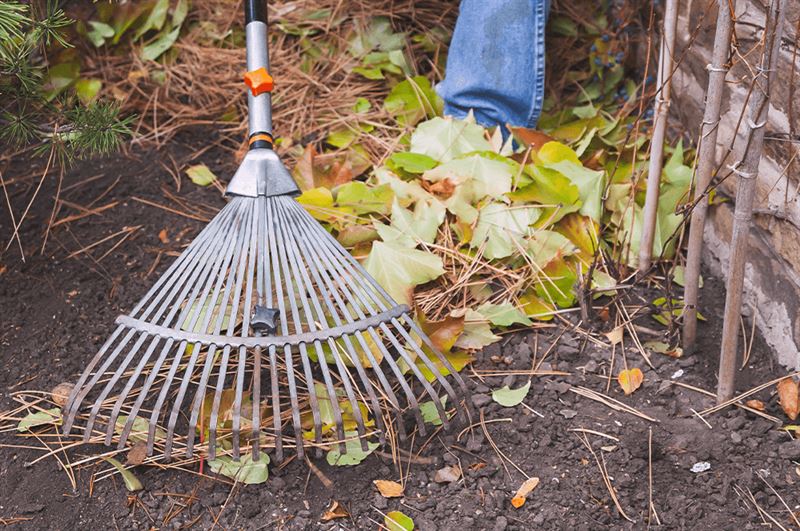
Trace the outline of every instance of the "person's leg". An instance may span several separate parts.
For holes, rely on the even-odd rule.
[[[486,126],[511,124],[515,126],[534,127],[541,112],[544,88],[544,31],[550,0],[461,0],[460,11],[449,50],[445,78],[436,88],[445,103],[445,114],[462,118],[472,109],[477,121]]]

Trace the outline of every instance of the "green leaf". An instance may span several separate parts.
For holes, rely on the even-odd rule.
[[[23,432],[28,431],[34,427],[44,425],[61,425],[61,409],[57,407],[44,411],[36,411],[25,416],[18,424],[16,428],[18,432]]]
[[[492,392],[492,399],[497,403],[505,407],[513,407],[521,403],[527,395],[531,385],[530,379],[526,384],[519,388],[515,389],[510,389],[507,385],[502,388]]]
[[[216,176],[205,164],[199,164],[189,167],[186,171],[186,173],[194,184],[201,186],[208,186],[218,179]]]
[[[530,166],[529,170],[532,183],[506,195],[515,202],[530,202],[548,206],[541,209],[541,214],[537,223],[536,227],[548,227],[553,225],[570,213],[579,211],[582,205],[579,189],[566,177],[556,171],[538,166]]]
[[[151,30],[161,30],[165,23],[169,6],[169,0],[157,0],[155,4],[150,11],[146,19],[133,35],[133,40],[137,40],[146,33]]]
[[[414,522],[410,517],[399,511],[391,511],[385,515],[384,524],[388,531],[414,531]]]
[[[141,416],[135,416],[128,439],[133,442],[147,442],[149,430],[149,421]],[[128,420],[128,415],[119,415],[115,422],[115,433],[121,434]],[[156,428],[154,440],[164,440],[166,437],[166,432],[160,428]]]
[[[491,203],[483,207],[480,211],[477,225],[474,230],[470,246],[474,248],[483,246],[483,255],[489,259],[505,258],[519,253],[520,248],[524,248],[523,242],[533,232],[530,226],[537,220],[539,213],[535,207],[512,207],[499,203]]]
[[[558,142],[548,142],[537,152],[537,157],[545,168],[557,171],[568,178],[578,188],[580,198],[582,202],[580,212],[599,222],[603,212],[603,204],[602,197],[605,185],[604,172],[589,169],[584,167],[573,150]]]
[[[513,303],[508,303],[496,304],[486,303],[480,306],[477,311],[494,325],[506,327],[516,324],[520,324],[528,326],[533,324],[531,320],[519,309]]]
[[[114,37],[115,32],[113,27],[105,23],[98,21],[89,21],[88,23],[91,29],[86,32],[86,36],[95,47],[99,48],[105,44],[105,40]]]
[[[189,0],[178,0],[176,5],[172,14],[172,27],[180,27],[188,14],[189,6]]]
[[[371,18],[366,27],[355,32],[354,36],[349,43],[349,51],[355,57],[361,57],[376,49],[383,51],[400,50],[405,44],[405,33],[394,33],[389,18],[384,16],[380,16]]]
[[[154,41],[144,46],[141,53],[141,59],[145,61],[154,61],[164,53],[171,48],[178,38],[180,31],[180,27],[177,27],[168,32],[162,31]]]
[[[44,94],[46,101],[50,102],[63,91],[74,84],[79,79],[80,67],[77,62],[73,62],[60,63],[49,68],[43,84]]]
[[[434,402],[430,400],[420,403],[420,412],[424,422],[437,426],[442,425],[443,423],[436,406]],[[446,394],[439,399],[443,408],[445,408],[448,397]]]
[[[400,206],[396,200],[392,207],[391,220],[391,226],[405,237],[404,242],[406,247],[415,247],[419,241],[427,243],[433,243],[438,233],[438,229],[445,217],[445,207],[433,197],[430,201],[418,201],[413,212]]]
[[[129,470],[124,467],[117,459],[110,457],[104,457],[103,459],[108,462],[119,471],[127,490],[131,492],[142,490],[143,486],[136,476]]]
[[[402,125],[414,125],[424,118],[432,118],[442,113],[443,104],[441,99],[432,88],[428,79],[423,76],[417,76],[407,79],[394,86],[384,102],[384,108]]]
[[[371,105],[370,101],[363,97],[359,97],[356,101],[353,108],[354,111],[359,114],[367,112],[371,109]]]
[[[473,118],[458,120],[451,117],[436,117],[418,125],[411,138],[409,151],[426,155],[441,162],[447,162],[474,151],[491,151],[491,145],[484,135],[484,129],[479,125],[475,123]]]
[[[96,99],[98,94],[102,87],[102,82],[100,79],[92,78],[80,78],[75,84],[74,88],[77,95],[81,102],[85,105],[87,105]]]
[[[375,241],[373,245],[371,251],[364,264],[366,270],[389,294],[396,301],[402,304],[411,304],[413,287],[435,279],[442,275],[444,271],[441,258],[429,252],[406,248],[399,245]]]
[[[540,268],[544,268],[548,264],[556,259],[573,254],[577,251],[576,246],[568,239],[558,232],[546,230],[538,230],[532,234],[527,240],[524,245],[526,252],[532,261],[536,263]]]
[[[356,67],[351,70],[355,73],[359,74],[368,79],[373,80],[380,80],[384,79],[383,71],[380,67],[370,68],[360,67]]]
[[[416,153],[402,152],[397,152],[392,155],[389,160],[398,168],[402,169],[410,173],[420,174],[435,167],[438,164],[436,160],[426,155]]]
[[[266,482],[268,478],[268,465],[270,461],[269,457],[265,452],[261,452],[259,461],[254,461],[251,453],[247,453],[241,456],[238,462],[229,456],[217,456],[215,459],[206,461],[213,472],[227,477],[244,484],[260,484]]]
[[[372,442],[367,442],[368,451],[364,451],[361,446],[361,442],[357,432],[349,431],[344,434],[351,439],[345,442],[346,452],[345,454],[340,453],[338,444],[335,444],[332,449],[327,452],[326,459],[329,465],[334,466],[350,466],[359,464],[371,454],[374,450],[378,448],[379,444]]]
[[[339,148],[345,148],[355,141],[359,133],[349,128],[343,128],[332,131],[326,138],[325,142],[330,145]]]
[[[360,181],[352,181],[335,188],[335,194],[336,204],[340,207],[345,207],[357,214],[361,214],[376,213],[384,215],[389,214],[394,197],[394,192],[390,186],[384,185],[371,187]]]
[[[467,309],[462,312],[454,312],[464,316],[464,329],[462,333],[456,341],[454,346],[462,349],[475,350],[480,349],[493,343],[500,340],[502,338],[492,333],[489,321],[481,314],[471,309]],[[452,313],[450,314],[456,316]]]

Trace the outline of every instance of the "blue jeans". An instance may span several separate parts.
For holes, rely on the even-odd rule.
[[[542,108],[544,88],[544,32],[550,1],[546,0],[461,0],[460,11],[449,50],[445,79],[435,88],[445,102],[444,113],[462,119],[471,109],[477,121],[486,126],[510,124],[514,126],[535,127]]]

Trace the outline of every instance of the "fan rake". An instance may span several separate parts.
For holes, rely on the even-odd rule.
[[[256,460],[262,447],[273,446],[277,460],[283,459],[285,446],[294,446],[301,457],[305,447],[338,444],[340,453],[347,453],[345,441],[357,438],[367,451],[367,437],[376,436],[385,443],[388,419],[402,440],[407,434],[401,413],[411,410],[421,435],[426,432],[419,401],[430,399],[446,428],[450,421],[436,387],[440,387],[456,407],[468,394],[465,384],[452,365],[414,321],[407,306],[397,304],[345,249],[293,198],[300,192],[272,148],[271,92],[273,83],[268,71],[266,11],[262,2],[245,1],[250,149],[226,190],[231,200],[185,250],[129,314],[117,317],[117,327],[81,374],[64,407],[64,433],[70,433],[79,417],[85,419],[84,438],[89,441],[97,424],[105,423],[105,444],[110,446],[116,433],[120,449],[135,435],[143,442],[146,433],[147,454],[152,456],[157,438],[168,458],[172,455],[176,433],[185,433],[186,456],[191,456],[199,439],[207,438],[209,459],[222,447],[238,459],[244,446],[250,447]]]

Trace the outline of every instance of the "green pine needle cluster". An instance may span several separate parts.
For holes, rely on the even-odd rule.
[[[96,101],[84,105],[71,91],[48,98],[46,87],[48,56],[73,46],[68,42],[65,31],[74,23],[53,0],[44,2],[0,2],[0,142],[19,149],[35,144],[37,153],[53,151],[58,161],[63,164],[73,160],[108,154],[117,151],[124,138],[132,134],[129,126],[132,118],[121,118],[118,105],[110,102]]]

